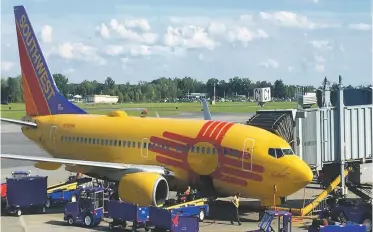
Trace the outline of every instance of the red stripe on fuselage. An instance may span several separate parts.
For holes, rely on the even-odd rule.
[[[32,95],[37,108],[38,114],[41,115],[50,115],[50,112],[48,104],[43,93],[33,66],[31,58],[28,53],[27,50],[25,42],[18,27],[18,23],[16,23],[17,27],[16,31],[17,31],[18,44],[20,56],[21,67],[23,72],[25,76]]]

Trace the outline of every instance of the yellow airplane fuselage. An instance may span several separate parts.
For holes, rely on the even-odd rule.
[[[130,117],[120,111],[115,111],[108,115],[64,115],[41,116],[34,118],[38,125],[37,129],[22,128],[23,133],[54,157],[60,158],[93,161],[163,166],[175,172],[175,179],[170,185],[170,189],[180,188],[196,180],[201,175],[210,176],[217,191],[223,195],[229,195],[239,192],[244,197],[260,199],[272,199],[287,196],[304,187],[312,180],[312,173],[308,165],[297,156],[292,154],[277,158],[269,155],[269,149],[290,149],[289,144],[277,135],[256,127],[225,122],[185,119],[150,118]],[[90,170],[82,172],[94,172],[94,168]]]

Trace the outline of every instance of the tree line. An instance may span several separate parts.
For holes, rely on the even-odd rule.
[[[62,74],[53,74],[53,77],[60,92],[66,97],[73,95],[81,95],[83,98],[88,95],[100,94],[109,95],[114,95],[119,97],[119,102],[156,102],[168,100],[169,101],[176,101],[176,99],[188,99],[186,96],[191,93],[204,93],[209,97],[213,97],[215,88],[215,95],[217,98],[234,99],[244,95],[246,99],[253,97],[253,89],[258,88],[271,87],[272,98],[283,100],[293,99],[296,92],[297,86],[283,83],[280,78],[272,83],[267,81],[253,81],[248,78],[232,77],[228,81],[211,78],[205,82],[200,81],[191,77],[177,78],[170,78],[162,77],[149,82],[141,81],[137,84],[116,84],[112,77],[107,77],[105,81],[101,83],[95,80],[91,81],[85,80],[79,84],[75,83],[70,83],[68,78]],[[19,76],[15,77],[1,78],[1,95],[2,101],[13,102],[23,102],[22,77]],[[319,86],[304,86],[305,90],[312,91],[318,88],[325,88],[328,84],[332,90],[337,88],[337,83],[331,84],[325,77]],[[365,86],[348,86],[345,88],[361,88]]]

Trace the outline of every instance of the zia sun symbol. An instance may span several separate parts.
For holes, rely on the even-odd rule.
[[[148,149],[158,154],[155,159],[160,163],[187,171],[191,178],[197,178],[201,175],[210,175],[212,178],[240,186],[247,186],[247,180],[261,182],[263,179],[261,175],[264,171],[264,167],[260,165],[250,163],[251,154],[246,151],[227,148],[222,146],[222,140],[230,128],[234,125],[233,123],[216,121],[207,121],[202,127],[196,137],[194,138],[166,131],[163,134],[163,138],[151,136],[150,141],[153,145]],[[192,146],[196,147],[204,143],[213,144],[216,154],[197,154],[191,151]]]

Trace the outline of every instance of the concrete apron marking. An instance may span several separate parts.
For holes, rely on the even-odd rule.
[[[28,231],[26,222],[25,221],[23,216],[21,215],[19,218],[19,220],[24,232],[27,232]]]

